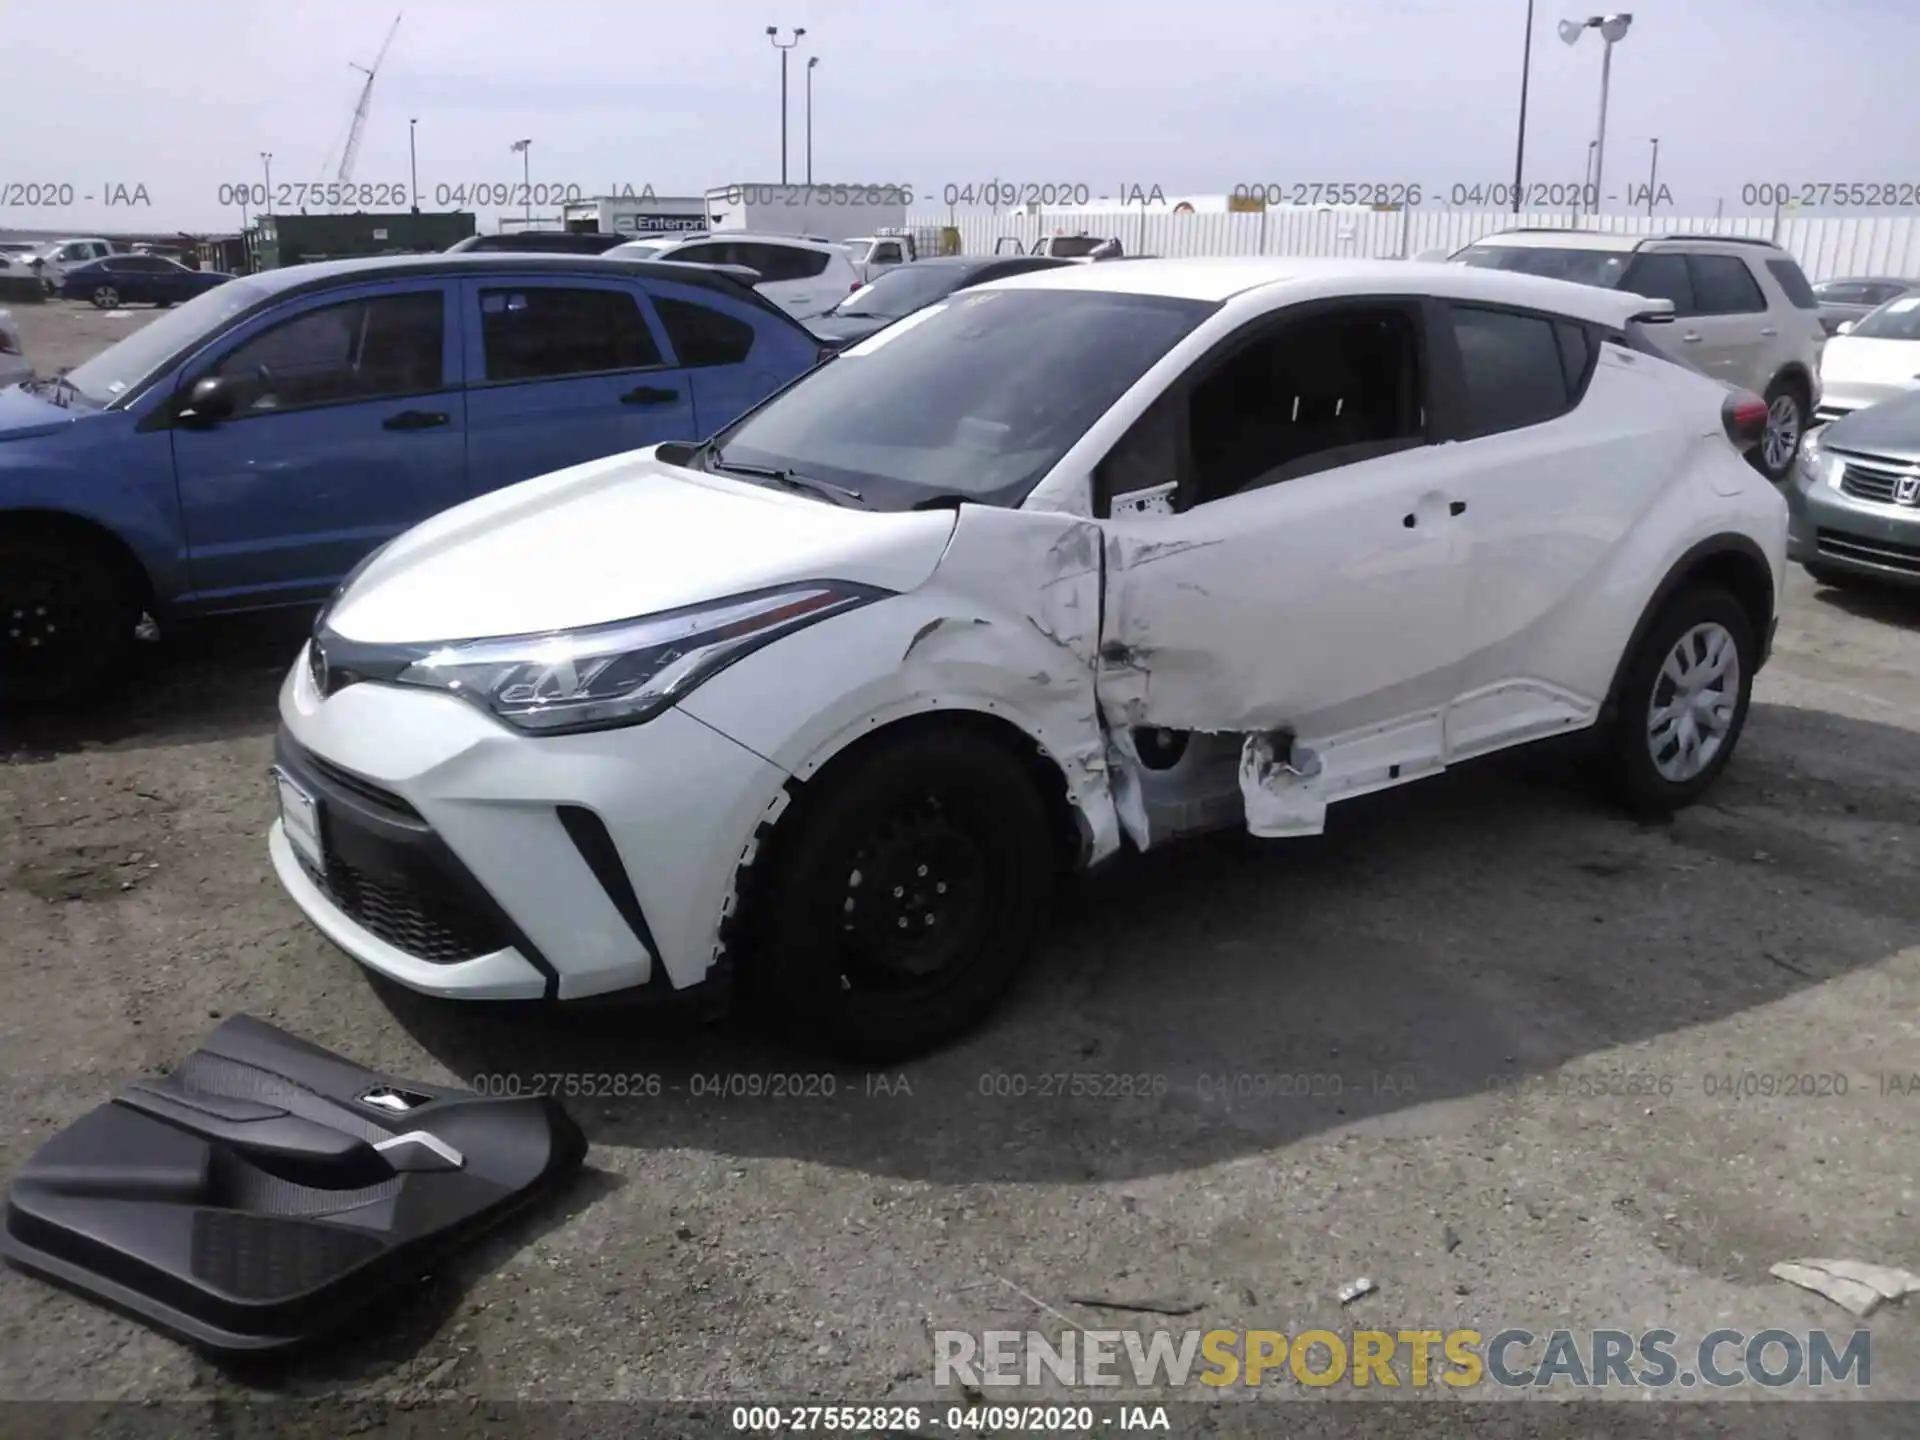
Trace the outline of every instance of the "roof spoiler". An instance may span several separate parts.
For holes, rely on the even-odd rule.
[[[1672,301],[1667,299],[1644,299],[1643,308],[1630,317],[1633,323],[1646,324],[1672,323],[1675,319],[1674,305]]]

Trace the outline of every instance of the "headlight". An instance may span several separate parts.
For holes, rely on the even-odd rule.
[[[1806,475],[1815,482],[1837,483],[1840,472],[1844,467],[1844,462],[1838,457],[1829,454],[1817,433],[1806,438],[1801,449],[1800,463]]]
[[[397,677],[398,682],[455,692],[517,729],[540,734],[572,733],[643,723],[720,670],[780,636],[884,597],[889,591],[835,582],[816,582],[701,604],[687,609],[582,629],[453,643],[414,663]]]

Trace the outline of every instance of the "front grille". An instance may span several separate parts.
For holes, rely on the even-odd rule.
[[[1820,553],[1839,559],[1849,560],[1920,575],[1920,546],[1882,540],[1870,540],[1825,529],[1817,531],[1817,547]]]
[[[302,747],[298,747],[289,740],[286,744],[294,757],[322,779],[341,789],[394,816],[415,822],[421,822],[420,813],[399,795]]]
[[[511,942],[495,921],[453,898],[430,894],[404,883],[375,877],[334,857],[323,876],[301,861],[308,875],[336,907],[373,935],[416,959],[435,964],[458,963],[507,948]]]
[[[1843,493],[1853,497],[1881,503],[1895,503],[1900,482],[1915,475],[1916,471],[1887,465],[1868,463],[1848,459],[1845,463],[1840,484]]]

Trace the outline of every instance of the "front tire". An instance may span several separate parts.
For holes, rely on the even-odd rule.
[[[103,285],[95,288],[92,292],[90,298],[96,309],[109,310],[117,307],[121,300],[115,287]]]
[[[1030,775],[1007,749],[982,736],[956,730],[887,741],[812,781],[774,830],[753,877],[742,928],[746,952],[740,979],[749,1010],[805,1045],[857,1063],[887,1063],[924,1053],[976,1026],[1010,986],[1028,955],[1050,890],[1055,861],[1047,812]]]
[[[87,698],[102,689],[118,672],[134,638],[140,612],[126,579],[102,547],[79,538],[35,532],[0,536],[0,705],[9,708],[60,703]]]
[[[1768,407],[1767,425],[1760,444],[1753,453],[1753,465],[1770,481],[1776,484],[1784,482],[1793,469],[1806,431],[1808,400],[1797,382],[1784,379],[1775,381],[1764,396]]]
[[[1750,616],[1732,594],[1717,588],[1697,585],[1672,599],[1648,628],[1624,675],[1610,745],[1616,781],[1623,801],[1638,814],[1665,815],[1692,803],[1713,784],[1729,760],[1745,724],[1758,649]]]

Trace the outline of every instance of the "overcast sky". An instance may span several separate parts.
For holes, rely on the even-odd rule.
[[[803,57],[816,54],[813,133],[815,183],[906,184],[937,198],[944,186],[1000,180],[1213,194],[1239,183],[1415,182],[1428,191],[1511,179],[1526,0],[980,0],[779,0],[771,6],[508,0],[196,0],[184,6],[96,0],[79,11],[7,28],[9,124],[0,135],[0,185],[72,184],[78,204],[64,210],[0,208],[0,227],[99,229],[238,228],[238,209],[218,203],[222,184],[260,180],[267,150],[275,182],[330,180],[363,76],[397,10],[406,12],[376,87],[354,180],[406,186],[409,118],[417,117],[419,181],[430,209],[440,185],[520,180],[511,141],[530,136],[533,181],[678,193],[779,178],[779,65],[765,26],[807,27],[792,64],[791,177],[804,176]],[[1913,124],[1919,0],[1639,0],[1631,33],[1615,50],[1605,189],[1646,182],[1651,136],[1679,216],[1740,211],[1744,183],[1830,180],[1920,183],[1920,129]],[[1597,116],[1602,47],[1595,33],[1569,48],[1555,34],[1556,21],[1588,12],[1542,0],[1537,8],[1527,178],[1578,183]],[[102,206],[111,186],[145,187],[150,207]]]

